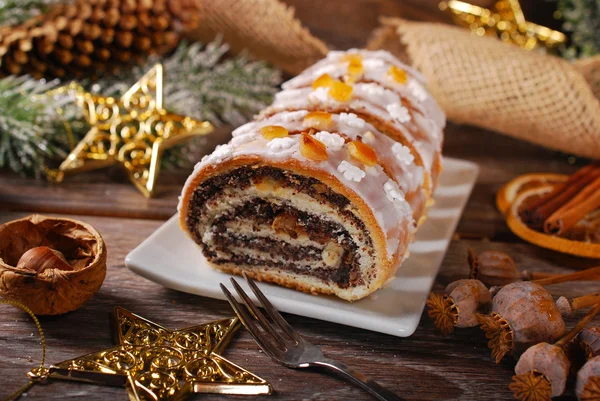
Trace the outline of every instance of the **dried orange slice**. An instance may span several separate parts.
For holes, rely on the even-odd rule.
[[[588,237],[581,241],[567,238],[554,236],[534,230],[526,225],[521,219],[519,215],[520,210],[529,202],[553,189],[554,185],[542,184],[530,177],[521,181],[511,181],[512,185],[503,187],[497,197],[497,205],[502,210],[503,205],[509,204],[504,214],[508,226],[512,232],[524,240],[544,248],[550,249],[564,253],[591,258],[600,258],[600,241],[592,242]],[[600,214],[597,210],[586,216],[575,228],[576,233],[578,228],[589,234],[589,228],[600,231]],[[531,183],[536,182],[532,188],[518,190],[527,182]],[[567,176],[561,177],[557,175],[552,179],[559,179],[563,181]],[[599,235],[597,231],[591,235]]]
[[[554,185],[566,181],[569,176],[562,174],[540,173],[532,173],[530,174],[525,174],[517,177],[506,184],[498,191],[496,198],[496,204],[499,210],[505,215],[509,209],[511,205],[515,200],[523,191],[549,185]]]

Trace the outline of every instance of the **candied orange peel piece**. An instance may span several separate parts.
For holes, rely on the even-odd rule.
[[[318,88],[321,87],[331,87],[334,81],[334,79],[329,74],[325,73],[319,77],[313,82],[312,86],[313,90]]]
[[[362,56],[358,54],[349,54],[344,57],[344,61],[348,61],[349,63],[347,70],[348,75],[347,80],[353,83],[357,76],[361,75],[364,71],[362,60]]]
[[[389,69],[389,73],[395,81],[401,84],[405,84],[407,81],[407,76],[406,71],[396,66],[392,65]]]
[[[377,156],[375,150],[370,146],[359,141],[351,141],[348,145],[348,151],[351,156],[359,161],[365,165],[370,167],[377,163]]]
[[[265,126],[260,128],[260,132],[265,139],[270,140],[274,139],[275,138],[282,138],[288,136],[289,134],[288,130],[285,127],[273,125],[274,126]]]
[[[301,136],[299,146],[300,153],[305,157],[310,160],[317,161],[323,161],[329,159],[326,150],[326,145],[321,142],[307,133],[302,133]]]
[[[344,102],[350,100],[353,91],[353,87],[351,85],[344,83],[340,81],[334,81],[329,90],[329,95],[334,99],[338,101]]]
[[[309,113],[304,117],[304,121],[305,125],[310,126],[316,128],[320,130],[324,130],[330,127],[332,122],[332,116],[330,113],[321,111],[314,111]]]

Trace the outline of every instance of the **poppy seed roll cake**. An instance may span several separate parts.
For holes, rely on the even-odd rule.
[[[385,284],[408,255],[407,248],[420,221],[424,218],[439,170],[437,145],[441,146],[441,128],[444,122],[430,100],[407,111],[416,121],[394,123],[408,133],[399,142],[378,119],[391,120],[388,110],[379,103],[411,101],[370,78],[370,67],[359,70],[356,65],[369,60],[368,53],[377,53],[377,58],[396,66],[384,52],[333,52],[337,58],[328,57],[284,85],[284,93],[294,91],[295,98],[282,105],[281,97],[255,120],[236,129],[230,142],[219,146],[198,164],[184,186],[179,206],[181,227],[201,248],[209,263],[217,269],[234,274],[245,272],[251,277],[308,292],[335,295],[346,300],[356,300],[365,297]],[[346,56],[352,57],[323,87],[335,97],[339,88],[347,101],[344,108],[320,108],[310,101],[313,77],[324,67]],[[384,91],[384,97],[378,100],[377,112],[368,113],[356,106],[361,85],[374,85]],[[352,77],[342,72],[344,68],[355,73]],[[415,72],[405,72],[412,78]]]

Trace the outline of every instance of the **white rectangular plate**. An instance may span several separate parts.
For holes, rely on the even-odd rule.
[[[410,256],[398,270],[396,277],[383,288],[366,298],[351,303],[331,296],[316,296],[261,282],[260,287],[275,307],[281,311],[403,337],[410,336],[417,328],[426,300],[458,222],[477,177],[478,167],[473,163],[456,159],[444,158],[444,168],[435,196],[435,204],[429,211],[427,220],[417,232],[415,242],[410,245]],[[126,256],[125,263],[129,269],[150,280],[176,290],[213,298],[225,299],[218,283],[223,283],[230,287],[229,275],[215,270],[209,266],[200,249],[192,240],[186,237],[179,227],[176,214],[142,243]]]

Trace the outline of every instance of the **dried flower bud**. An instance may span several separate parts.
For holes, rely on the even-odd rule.
[[[588,361],[579,371],[577,375],[577,379],[575,389],[576,394],[579,400],[584,401],[589,401],[598,400],[600,396],[600,356],[596,356]]]
[[[475,327],[478,323],[476,313],[481,312],[481,308],[491,302],[491,294],[482,282],[478,280],[466,279],[458,280],[448,285],[444,291],[444,295],[431,293],[427,303],[429,308],[428,315],[433,319],[436,326],[444,335],[448,335],[453,331],[454,327]]]
[[[68,262],[62,252],[50,248],[46,246],[40,246],[29,249],[21,256],[16,266],[18,269],[31,270],[39,274],[48,269],[56,269],[66,271],[70,271],[74,269]]]
[[[471,268],[470,278],[480,280],[485,284],[489,286],[503,286],[515,282],[523,280],[523,275],[517,269],[514,262],[510,256],[502,252],[496,251],[485,251],[477,255],[470,249],[468,251],[468,261]]]
[[[492,313],[486,316],[482,315],[477,315],[478,320],[489,341],[488,345],[492,350],[492,355],[498,364],[507,353],[520,354],[530,346],[543,341],[552,343],[565,333],[565,324],[553,298],[542,286],[531,282],[515,282],[503,287],[492,300]]]
[[[545,342],[541,342],[527,349],[521,356],[515,368],[516,375],[513,377],[513,381],[509,387],[514,393],[515,398],[522,401],[531,400],[548,400],[552,397],[560,396],[564,391],[570,368],[570,363],[562,348],[558,346],[549,344]]]

